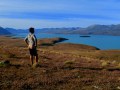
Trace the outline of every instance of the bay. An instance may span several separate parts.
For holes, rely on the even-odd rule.
[[[117,50],[120,49],[120,44],[119,39],[120,41],[120,36],[116,36],[106,35],[90,35],[90,37],[79,37],[82,35],[76,34],[55,34],[41,33],[37,33],[39,34],[35,34],[38,39],[46,38],[50,38],[59,37],[70,39],[63,42],[71,43],[80,44],[84,44],[94,46],[101,49],[102,50],[117,49]],[[12,37],[25,38],[26,37],[28,33],[22,33],[18,34],[16,34]]]

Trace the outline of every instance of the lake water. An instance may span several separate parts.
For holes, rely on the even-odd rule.
[[[120,36],[116,36],[102,35],[89,35],[92,37],[80,37],[80,35],[76,34],[51,34],[42,33],[38,34],[35,34],[37,38],[41,39],[44,38],[50,38],[57,37],[61,37],[69,39],[70,40],[63,41],[66,42],[73,43],[77,44],[75,43],[80,44],[84,44],[94,46],[99,48],[103,50],[112,49],[120,49],[120,44],[119,39],[120,41]],[[28,34],[26,33],[21,33],[14,36],[15,37],[26,38],[24,37]]]

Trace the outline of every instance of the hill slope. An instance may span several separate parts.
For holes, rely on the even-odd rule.
[[[36,67],[32,67],[30,66],[28,49],[25,43],[22,39],[13,38],[5,37],[0,37],[0,62],[4,61],[5,60],[9,60],[11,65],[7,66],[0,66],[0,90],[119,90],[120,86],[120,50],[112,51],[106,51],[96,50],[92,48],[91,49],[87,46],[85,44],[84,48],[83,45],[77,46],[74,44],[56,44],[52,46],[45,46],[40,42],[52,43],[53,42],[57,40],[55,39],[50,39],[53,41],[49,42],[46,42],[49,40],[47,39],[42,40],[38,40],[38,45],[39,65]],[[8,44],[5,43],[10,43]]]

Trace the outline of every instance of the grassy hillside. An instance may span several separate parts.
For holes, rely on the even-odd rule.
[[[0,62],[7,61],[11,61],[9,65],[3,65],[0,63],[0,90],[119,90],[120,88],[120,50],[99,50],[95,47],[84,45],[64,43],[65,44],[53,43],[54,42],[59,41],[59,39],[58,38],[46,39],[42,39],[38,41],[38,45],[39,63],[38,67],[32,67],[28,65],[29,63],[29,53],[27,48],[23,40],[21,39],[12,38],[8,37],[0,37]]]

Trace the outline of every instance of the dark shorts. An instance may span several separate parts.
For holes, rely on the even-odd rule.
[[[29,49],[30,55],[35,56],[37,56],[37,50],[35,46],[33,49]]]

